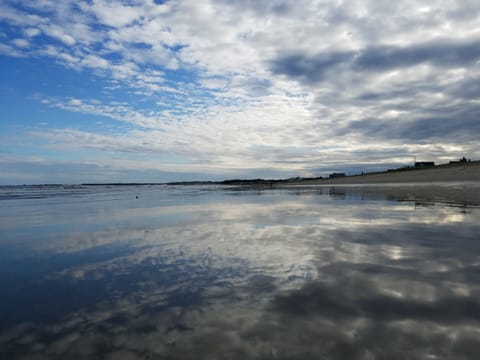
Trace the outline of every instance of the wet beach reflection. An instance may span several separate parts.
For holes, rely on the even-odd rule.
[[[433,199],[394,198],[347,188],[248,190],[193,188],[177,189],[153,188],[143,195],[141,189],[129,189],[122,195],[89,197],[24,200],[4,200],[0,213],[0,282],[2,293],[0,304],[0,358],[17,359],[111,358],[116,359],[234,359],[257,358],[286,359],[421,359],[436,358],[475,359],[480,352],[480,209],[474,204],[443,202]],[[62,218],[62,212],[76,215]]]

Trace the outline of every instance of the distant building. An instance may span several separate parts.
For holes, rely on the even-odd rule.
[[[335,178],[339,178],[344,177],[347,175],[344,173],[333,173],[329,175],[329,177],[330,179]]]
[[[451,161],[448,163],[452,164],[461,163],[466,163],[471,161],[472,160],[465,158],[467,157],[463,157],[457,161]]]
[[[435,163],[433,162],[425,161],[423,162],[415,162],[415,166],[416,168],[421,167],[430,167],[435,166]]]

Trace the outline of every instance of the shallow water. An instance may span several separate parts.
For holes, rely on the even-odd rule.
[[[118,359],[426,359],[477,359],[480,348],[480,208],[470,204],[385,197],[369,194],[348,187],[338,188],[244,189],[209,187],[127,186],[92,186],[88,187],[0,188],[0,359],[75,359],[79,358]]]

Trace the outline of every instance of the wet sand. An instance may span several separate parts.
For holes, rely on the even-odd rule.
[[[345,191],[354,194],[371,197],[376,197],[402,201],[414,201],[417,203],[425,205],[433,205],[436,203],[448,204],[458,206],[480,206],[480,183],[445,183],[443,184],[435,184],[385,185],[373,186],[363,185],[338,186],[334,187],[337,191],[341,188]]]

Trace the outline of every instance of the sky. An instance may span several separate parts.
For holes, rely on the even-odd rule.
[[[0,184],[115,182],[148,182],[325,176],[340,171],[349,174],[412,165],[413,159],[443,163],[463,157],[480,160],[480,5],[478,0],[383,1],[267,0],[0,0]]]

